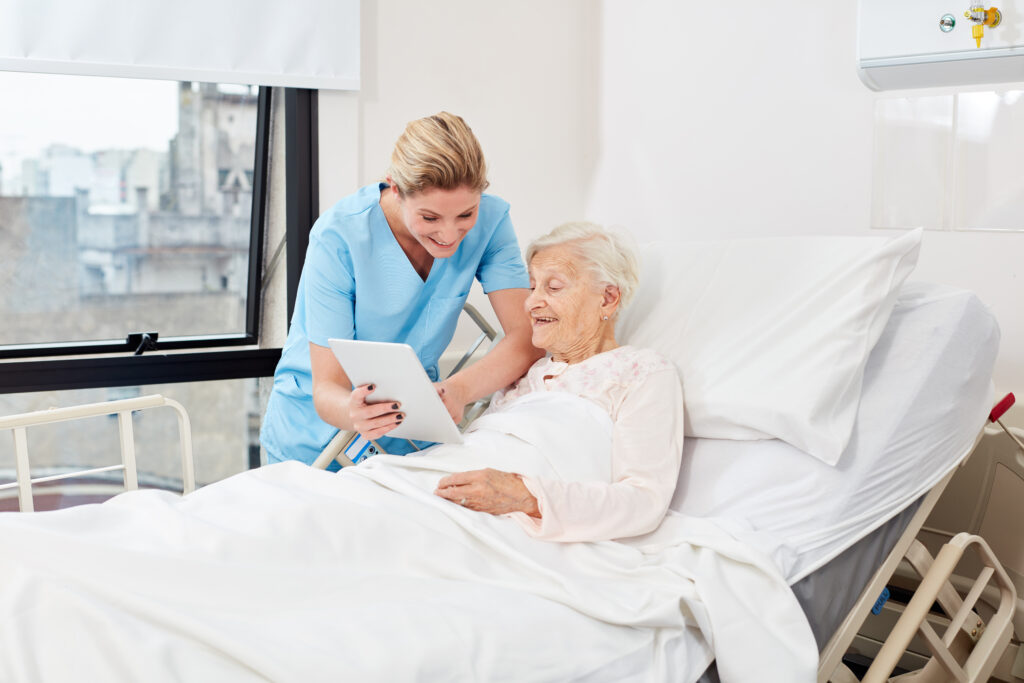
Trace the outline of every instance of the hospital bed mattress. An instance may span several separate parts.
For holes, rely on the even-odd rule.
[[[893,314],[867,362],[856,424],[844,455],[833,468],[778,440],[740,441],[690,439],[685,446],[683,465],[672,508],[687,514],[714,517],[740,537],[772,556],[791,584],[822,648],[906,527],[921,497],[969,453],[992,403],[991,373],[998,347],[999,329],[990,311],[970,292],[937,285],[910,283],[901,288]]]

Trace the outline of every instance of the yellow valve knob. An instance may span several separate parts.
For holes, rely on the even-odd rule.
[[[1000,25],[1002,17],[998,8],[994,7],[986,8],[980,3],[976,4],[972,3],[971,8],[963,15],[972,21],[972,36],[976,42],[976,46],[980,48],[985,26],[994,27]]]

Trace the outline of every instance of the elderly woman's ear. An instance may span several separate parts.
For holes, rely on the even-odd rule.
[[[609,320],[613,319],[621,300],[620,291],[617,286],[610,284],[606,284],[603,293],[603,300],[601,308],[603,320]]]

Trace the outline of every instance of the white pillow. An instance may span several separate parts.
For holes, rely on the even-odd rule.
[[[778,437],[830,465],[836,463],[848,442],[856,415],[865,363],[893,308],[895,292],[916,264],[922,233],[919,229],[895,237],[796,237],[700,242],[656,242],[640,245],[640,284],[634,301],[621,313],[617,328],[618,342],[655,349],[675,361],[683,378],[687,436],[746,440]]]

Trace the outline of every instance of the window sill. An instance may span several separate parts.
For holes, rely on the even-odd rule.
[[[151,351],[139,356],[130,354],[40,358],[0,361],[0,393],[13,393],[159,384],[235,379],[272,376],[281,353],[281,348],[264,349],[247,347],[197,351]]]

